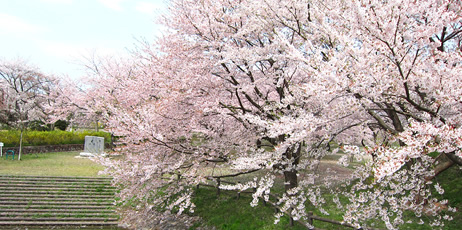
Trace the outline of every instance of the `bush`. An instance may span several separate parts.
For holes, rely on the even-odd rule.
[[[69,126],[69,122],[63,120],[59,120],[54,123],[55,128],[59,129],[60,130],[65,131],[68,126]]]
[[[48,125],[42,121],[38,120],[34,120],[34,121],[29,122],[28,126],[30,130],[37,131],[49,131],[51,130],[50,125]]]
[[[70,132],[66,131],[56,130],[54,131],[25,131],[23,135],[23,145],[26,146],[52,145],[75,144],[84,144],[85,136],[99,136],[105,138],[105,143],[111,143],[111,136],[109,133],[100,131],[101,132],[89,131]],[[0,131],[0,142],[4,143],[5,147],[15,147],[19,146],[20,131],[14,130],[8,130],[6,131]]]

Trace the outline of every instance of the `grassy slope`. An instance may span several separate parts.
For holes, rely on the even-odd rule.
[[[281,221],[276,225],[274,225],[274,209],[269,205],[265,207],[261,201],[257,207],[251,207],[250,203],[252,199],[250,195],[246,194],[247,195],[242,194],[239,200],[238,200],[235,192],[223,192],[218,198],[215,189],[201,187],[196,192],[194,201],[196,205],[195,214],[201,217],[205,225],[218,227],[218,229],[252,230],[250,229],[269,229],[273,230],[280,229],[291,229],[295,230],[304,228],[296,223],[294,227],[290,227],[288,218],[281,218]]]
[[[59,152],[57,153],[29,154],[21,156],[21,161],[18,161],[16,155],[14,162],[10,156],[8,160],[6,160],[4,155],[0,160],[0,175],[23,175],[46,176],[97,176],[97,173],[104,168],[91,160],[84,158],[74,158],[79,155],[79,152]]]
[[[205,225],[218,227],[216,229],[289,229],[288,218],[282,220],[278,225],[273,225],[274,217],[274,209],[269,206],[265,207],[261,202],[256,208],[250,207],[251,197],[249,194],[242,195],[240,200],[236,200],[236,193],[230,192],[225,192],[219,197],[216,196],[216,190],[209,188],[200,188],[196,193],[194,201],[197,206],[194,214],[202,218]],[[438,176],[437,180],[445,190],[445,193],[439,198],[448,199],[452,207],[457,207],[458,213],[449,213],[454,217],[454,221],[445,222],[445,226],[441,229],[453,230],[451,229],[462,229],[462,170],[456,166],[446,171]],[[341,221],[342,217],[342,213],[337,211],[333,202],[329,202],[324,206],[331,215],[326,217],[319,212],[311,207],[307,207],[308,210],[312,210],[317,215],[336,220]],[[440,229],[427,225],[420,225],[416,223],[417,219],[413,219],[415,223],[409,224],[405,224],[399,229],[414,229],[425,230]],[[315,227],[323,229],[352,229],[317,221],[314,222]],[[385,229],[383,223],[371,224],[371,226],[381,229]],[[303,229],[303,227],[295,225],[292,229]],[[328,193],[326,198],[332,198]]]

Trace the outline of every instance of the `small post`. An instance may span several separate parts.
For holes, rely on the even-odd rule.
[[[237,194],[237,200],[241,199],[240,198],[240,193],[242,192],[238,191]],[[238,181],[237,184],[240,184],[240,181]]]
[[[217,179],[217,196],[220,196],[220,187],[219,189],[221,182],[219,176]]]
[[[4,146],[3,142],[0,142],[0,157],[4,156],[3,155],[2,147]]]
[[[263,202],[264,206],[267,206],[267,202],[266,202],[265,198],[263,198]]]
[[[292,212],[292,208],[291,208],[287,211],[289,212],[290,226],[292,226],[293,228],[294,224],[294,220],[291,213]]]
[[[274,204],[275,204],[274,208],[275,206],[275,213],[278,213],[279,212],[279,208],[275,205],[278,203],[279,199],[277,197],[276,200]]]
[[[312,227],[313,225],[313,218],[312,220],[313,213],[314,212],[310,211],[308,213],[308,222]]]

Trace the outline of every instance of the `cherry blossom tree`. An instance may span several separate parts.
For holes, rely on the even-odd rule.
[[[460,165],[459,138],[458,134],[460,106],[460,82],[461,58],[459,41],[462,28],[460,13],[460,1],[419,1],[390,2],[372,1],[366,4],[362,2],[353,2],[343,5],[344,9],[338,16],[345,22],[344,26],[349,29],[345,36],[351,37],[354,45],[344,51],[351,56],[345,71],[350,82],[347,90],[353,94],[371,119],[368,124],[381,141],[370,142],[366,149],[367,153],[373,155],[374,161],[361,170],[371,171],[376,180],[372,183],[367,181],[362,173],[361,182],[355,189],[361,191],[352,196],[354,201],[345,215],[350,222],[358,222],[358,217],[365,219],[379,213],[389,229],[403,223],[403,210],[409,209],[415,211],[418,217],[424,213],[438,216],[439,206],[448,202],[434,200],[429,185],[434,177],[455,163]],[[358,210],[350,209],[360,203],[365,204],[372,208]],[[369,186],[377,186],[375,195],[365,188]],[[440,155],[436,160],[427,154],[437,151]],[[431,224],[440,226],[439,216]],[[438,192],[443,192],[437,183],[434,186]],[[393,218],[385,215],[386,212],[393,213]],[[445,155],[450,162],[442,160]],[[448,215],[443,219],[451,219]],[[380,190],[383,194],[377,195]]]
[[[54,78],[51,76],[43,74],[40,70],[33,66],[29,65],[26,61],[17,59],[19,60],[9,61],[3,60],[0,64],[0,85],[2,97],[0,116],[0,122],[4,124],[18,128],[21,132],[20,137],[19,155],[18,160],[21,158],[23,132],[27,127],[27,123],[34,120],[46,120],[47,116],[45,112],[45,107],[48,101],[48,93],[52,90]]]
[[[299,148],[302,142],[309,142],[308,146],[321,146],[314,144],[337,137],[337,141],[352,141],[345,139],[345,130],[355,127],[357,138],[364,140],[371,153],[378,156],[370,167],[361,169],[374,174],[384,190],[400,175],[402,185],[407,183],[410,175],[420,179],[409,190],[424,191],[425,195],[403,195],[402,200],[412,200],[412,205],[405,207],[401,206],[392,224],[385,214],[397,207],[382,209],[378,208],[368,213],[356,213],[362,220],[373,218],[376,212],[391,229],[401,223],[402,208],[408,208],[420,213],[424,205],[436,205],[429,202],[431,193],[427,185],[430,179],[445,169],[444,165],[433,170],[426,153],[433,151],[441,151],[454,162],[460,162],[457,132],[449,127],[458,127],[459,102],[460,96],[459,90],[460,54],[460,5],[457,1],[425,2],[353,2],[333,1],[308,3],[299,1],[274,4],[268,1],[231,3],[227,2],[205,2],[199,4],[182,1],[176,5],[171,26],[187,42],[202,46],[205,54],[216,61],[212,74],[226,82],[225,89],[235,98],[227,103],[221,102],[221,106],[244,124],[252,126],[260,138],[266,138],[274,145],[276,152],[240,156],[233,163],[242,169],[276,165],[286,176],[287,190],[298,187],[296,175],[301,160]],[[425,127],[426,140],[414,133],[414,142],[409,142],[411,138],[402,136],[409,127]],[[395,138],[403,148],[398,151],[391,145],[379,145],[372,139],[374,135],[380,139]],[[409,204],[391,200],[399,194],[408,193],[402,191],[385,195],[390,199],[371,207],[384,207],[390,204]],[[307,150],[319,161],[326,153],[316,147],[315,151]],[[409,164],[409,171],[396,173],[405,163]],[[350,218],[347,212],[347,221],[360,225],[359,219]],[[431,144],[442,148],[424,147]],[[259,191],[255,194],[264,195],[265,191]],[[391,176],[386,183],[385,175]],[[328,138],[319,138],[321,133]],[[449,138],[445,144],[443,136]],[[429,137],[436,139],[429,143]],[[368,200],[378,200],[372,196]],[[262,186],[263,190],[270,186]]]
[[[78,81],[67,77],[58,79],[54,82],[55,86],[53,90],[50,93],[49,98],[51,102],[45,108],[50,115],[48,118],[48,122],[55,122],[59,120],[64,120],[69,122],[71,129],[76,126],[79,127],[92,127],[92,124],[98,123],[101,118],[102,112],[95,105],[94,98],[89,96],[90,91],[89,90],[93,88],[87,80],[89,79],[83,77]]]
[[[306,218],[305,205],[312,205],[327,213],[321,206],[326,202],[320,188],[328,188],[334,195],[334,200],[344,212],[344,221],[361,228],[369,219],[381,219],[391,230],[404,223],[403,211],[412,210],[418,215],[432,215],[431,224],[441,225],[440,219],[451,219],[441,215],[437,207],[446,202],[434,200],[429,185],[434,177],[451,165],[460,163],[460,111],[461,33],[460,3],[456,1],[284,1],[207,1],[177,0],[171,2],[170,12],[162,19],[169,32],[154,43],[141,43],[128,58],[108,59],[91,66],[96,78],[86,96],[91,98],[93,110],[102,111],[107,127],[122,139],[119,151],[126,156],[121,162],[102,159],[119,184],[123,185],[122,198],[129,199],[135,196],[150,209],[161,206],[171,210],[177,207],[180,213],[187,209],[193,210],[191,186],[204,181],[208,175],[201,172],[205,165],[221,162],[242,173],[264,170],[268,174],[247,183],[220,187],[224,189],[256,188],[252,205],[257,205],[259,199],[268,199],[276,175],[284,176],[285,190],[278,203],[284,211],[290,211],[295,218]],[[330,148],[332,141],[345,144],[342,150],[346,153],[338,163],[346,165],[350,156],[361,158],[371,155],[373,159],[355,170],[348,190],[329,185],[329,178],[321,185],[314,169],[326,155],[337,153]],[[429,156],[437,151],[451,160],[447,161]],[[200,144],[193,144],[194,136],[199,134],[204,138]],[[339,196],[349,197],[349,203],[340,203]],[[307,172],[308,176],[300,179],[299,172]],[[433,186],[438,192],[443,192],[436,182]]]

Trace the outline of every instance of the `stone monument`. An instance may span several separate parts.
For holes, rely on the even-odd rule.
[[[85,136],[84,152],[82,152],[81,151],[80,156],[85,157],[90,157],[98,155],[105,155],[104,150],[104,139],[103,137],[91,136]]]

